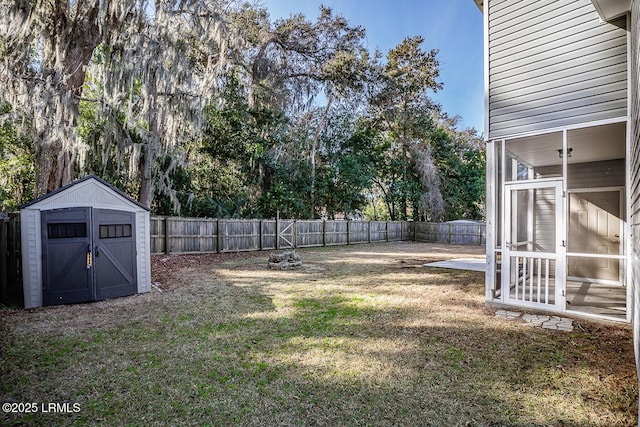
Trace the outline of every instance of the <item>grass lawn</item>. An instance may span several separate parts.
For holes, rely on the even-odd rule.
[[[102,302],[28,310],[0,310],[0,402],[69,403],[69,413],[42,412],[18,415],[0,412],[0,425],[179,425],[252,426],[309,425],[350,426],[637,426],[637,383],[630,326],[576,321],[574,333],[545,330],[497,318],[484,304],[484,273],[422,268],[425,262],[457,257],[482,256],[482,248],[412,243],[394,243],[299,250],[303,265],[295,270],[276,271],[267,269],[268,252],[223,255],[154,256],[154,277],[163,291]]]

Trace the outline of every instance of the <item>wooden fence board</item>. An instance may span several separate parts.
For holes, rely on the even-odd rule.
[[[483,223],[462,224],[450,223],[429,223],[406,221],[354,221],[332,220],[295,220],[287,219],[269,220],[247,219],[211,219],[164,217],[151,217],[151,241],[152,253],[238,252],[243,251],[274,250],[288,249],[296,247],[311,247],[408,240],[443,243],[481,245],[485,244],[485,227]]]
[[[16,212],[11,214],[0,214],[0,303],[8,305],[22,306],[24,303],[22,288],[22,266],[21,251],[20,228],[20,217]]]
[[[276,220],[261,220],[262,222],[261,228],[262,232],[261,239],[261,250],[271,250],[276,249],[276,240],[277,236],[276,229]]]
[[[289,249],[295,247],[310,247],[409,240],[468,245],[484,245],[486,240],[484,223],[433,223],[402,221],[283,220],[185,218],[179,217],[163,217],[153,216],[150,223],[152,253],[210,253]],[[21,251],[19,213],[0,216],[0,302],[10,305],[23,306]]]
[[[325,230],[323,221],[313,220],[302,220],[296,222],[297,243],[297,247],[315,247],[324,245]]]

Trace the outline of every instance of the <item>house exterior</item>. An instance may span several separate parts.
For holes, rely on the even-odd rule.
[[[633,308],[640,285],[640,104],[638,84],[640,65],[640,0],[474,0],[483,13],[485,33],[485,137],[487,141],[487,256],[486,301],[491,304],[629,322],[640,314]]]

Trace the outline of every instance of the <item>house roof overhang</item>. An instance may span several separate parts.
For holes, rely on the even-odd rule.
[[[632,0],[591,0],[602,20],[607,21],[616,18],[629,12],[630,10]],[[483,4],[485,0],[473,0],[482,13],[483,10]]]
[[[630,11],[631,5],[631,0],[591,0],[595,8],[603,21],[608,21],[626,14]]]

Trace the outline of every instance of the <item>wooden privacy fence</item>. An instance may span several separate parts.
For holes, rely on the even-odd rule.
[[[285,220],[229,219],[213,219],[170,217],[151,217],[151,253],[191,253],[252,251],[382,242],[404,241],[408,240],[448,244],[485,245],[485,223],[462,222],[435,223],[404,221]],[[20,216],[16,213],[7,215],[0,213],[0,304],[23,306],[21,251],[20,244]]]
[[[151,253],[174,253],[231,252],[287,249],[294,248],[412,240],[418,241],[456,244],[481,245],[485,244],[485,226],[481,223],[433,223],[406,221],[353,221],[331,220],[269,220],[247,219],[216,219],[169,217],[151,217]]]
[[[0,213],[0,303],[7,305],[23,305],[22,281],[19,214],[6,214]]]
[[[481,223],[462,221],[453,221],[441,223],[417,222],[413,223],[415,228],[414,237],[416,241],[454,244],[469,245],[485,245],[486,241],[486,228],[485,223]]]

